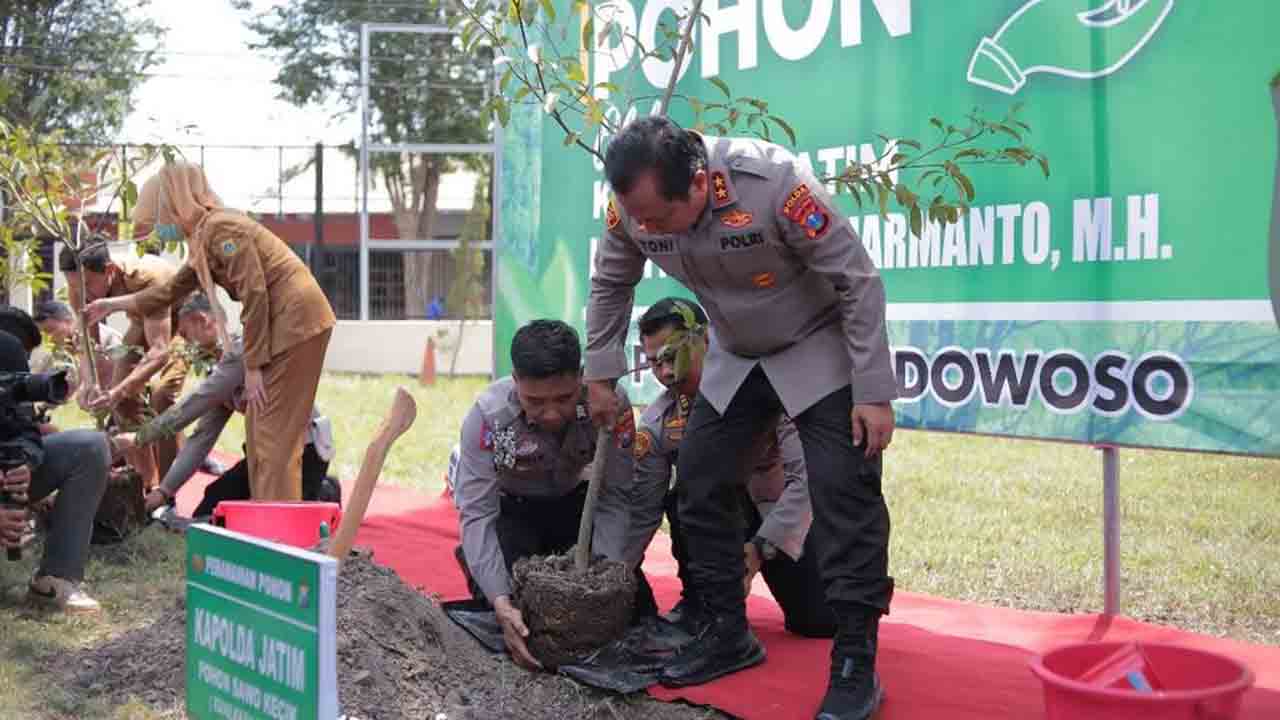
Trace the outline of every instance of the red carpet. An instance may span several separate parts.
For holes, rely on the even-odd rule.
[[[960,720],[1035,719],[1045,717],[1040,683],[1027,667],[1034,655],[1056,645],[1092,639],[1174,642],[1231,656],[1247,664],[1257,676],[1256,687],[1245,697],[1241,720],[1280,719],[1280,648],[1222,640],[1120,618],[1106,625],[1099,616],[1027,612],[958,602],[900,591],[894,596],[893,613],[882,623],[879,667],[888,695],[880,720]],[[749,619],[769,653],[765,664],[703,686],[676,691],[654,688],[651,694],[665,701],[680,698],[696,704],[712,705],[740,718],[778,720],[812,718],[825,688],[830,641],[801,639],[783,631],[781,614],[760,579],[748,604]],[[373,548],[377,560],[395,569],[406,581],[446,600],[466,597],[466,586],[452,554],[458,538],[457,516],[449,499],[433,499],[393,487],[379,487],[356,542]],[[678,597],[679,587],[665,534],[659,535],[647,554],[644,566],[662,607],[669,607]],[[179,498],[179,509],[191,510],[205,482],[191,482]]]

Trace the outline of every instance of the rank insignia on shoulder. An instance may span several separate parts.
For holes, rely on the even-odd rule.
[[[713,198],[713,208],[716,209],[729,205],[732,201],[727,178],[724,172],[720,171],[713,171],[711,175]]]
[[[756,288],[763,289],[768,289],[774,287],[776,280],[775,275],[771,272],[760,272],[752,275],[752,283]]]
[[[608,203],[606,215],[606,224],[608,230],[612,230],[620,224],[621,220],[620,214],[616,211],[615,201],[611,198]]]
[[[749,212],[740,209],[736,209],[723,214],[720,219],[723,224],[734,229],[743,228],[751,224],[754,219],[753,215]]]

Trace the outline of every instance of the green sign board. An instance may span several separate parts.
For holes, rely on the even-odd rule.
[[[1280,4],[1271,0],[793,0],[706,1],[689,66],[678,83],[677,96],[723,98],[711,78],[725,82],[735,94],[762,99],[798,133],[792,151],[821,177],[882,155],[896,137],[931,142],[933,116],[959,124],[974,107],[995,118],[1019,103],[1019,117],[1033,128],[1026,141],[1049,157],[1053,175],[1046,180],[1036,168],[977,168],[970,174],[979,192],[972,211],[958,223],[913,234],[901,213],[858,207],[847,193],[836,198],[880,270],[887,289],[889,329],[903,399],[895,405],[901,427],[1280,456],[1280,337],[1272,299],[1280,295],[1280,221],[1276,221],[1278,90],[1271,86],[1280,69]],[[504,135],[495,322],[500,374],[510,371],[506,350],[517,326],[535,317],[557,317],[583,328],[593,253],[603,228],[608,191],[600,165],[582,150],[564,147],[560,129],[535,106],[516,112]],[[632,88],[631,96],[649,97],[627,114],[649,113],[671,66],[653,59],[640,64],[635,44],[614,34],[589,49],[592,82]],[[610,0],[595,7],[650,47],[687,0]],[[691,293],[650,265],[636,291],[636,314],[661,297]],[[634,402],[648,402],[660,388],[639,372],[624,382]],[[693,121],[689,105],[676,101],[671,115],[685,125]],[[560,2],[562,22],[580,21]]]
[[[205,720],[334,720],[337,716],[335,597],[337,564],[332,558],[206,525],[192,525],[187,536],[187,572],[186,695],[188,716]]]

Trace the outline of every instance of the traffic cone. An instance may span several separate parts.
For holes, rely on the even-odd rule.
[[[433,385],[436,378],[436,369],[435,346],[433,337],[429,337],[424,352],[420,376],[420,382],[424,385]]]

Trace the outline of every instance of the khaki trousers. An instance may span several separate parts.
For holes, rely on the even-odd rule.
[[[256,412],[251,406],[246,412],[246,439],[251,497],[255,500],[299,501],[302,493],[302,452],[327,348],[333,330],[328,329],[272,358],[263,370],[266,398],[265,409]]]

